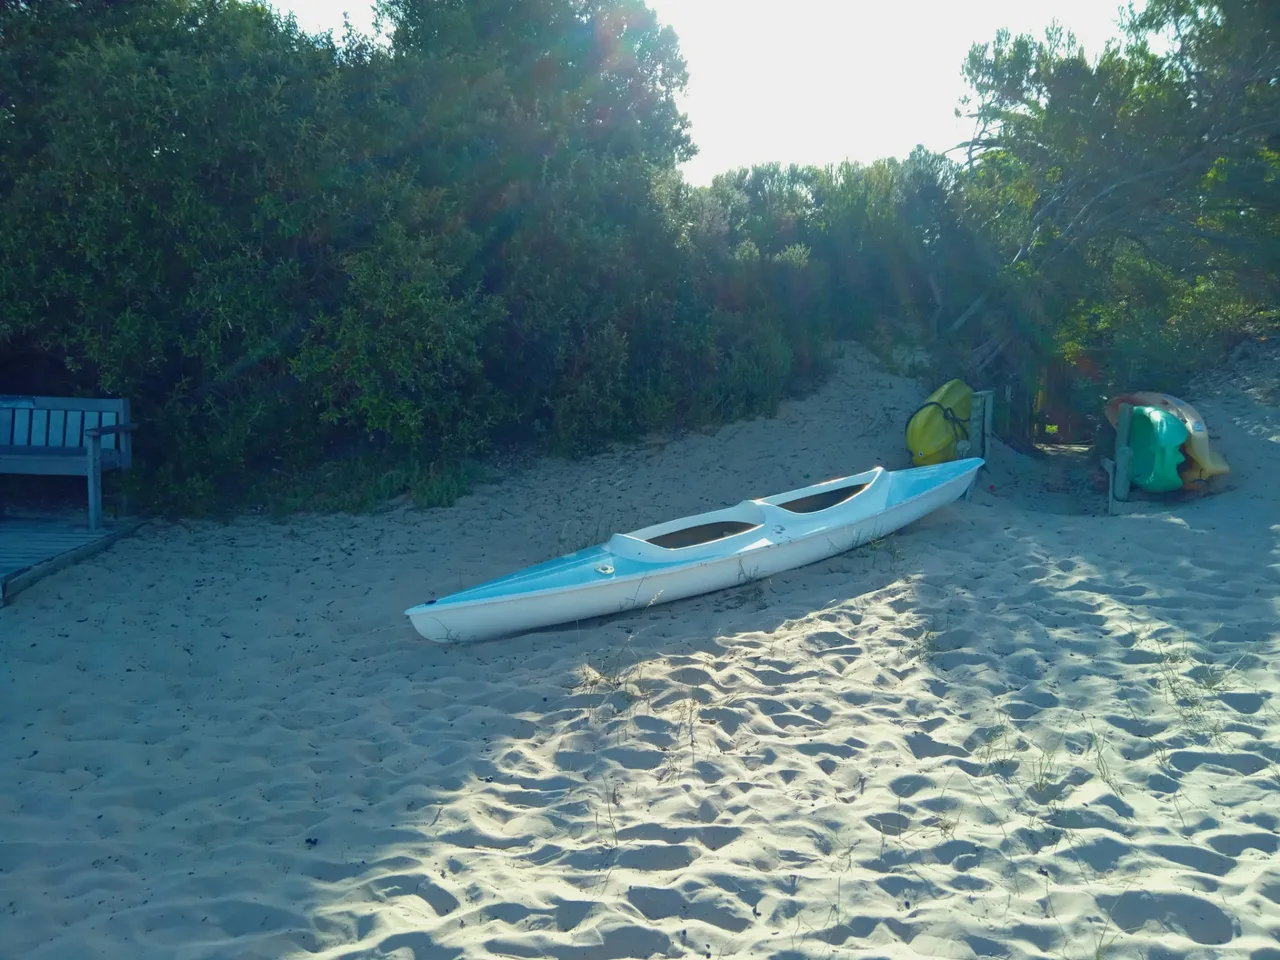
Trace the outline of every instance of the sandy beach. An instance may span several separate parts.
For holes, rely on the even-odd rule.
[[[850,349],[830,383],[776,416],[576,461],[539,460],[441,510],[147,527],[103,554],[37,584],[0,612],[0,958],[288,958],[1007,957],[1280,958],[1280,349],[1258,350],[1227,375],[1188,391],[1234,471],[1213,496],[1132,503],[1112,518],[1080,463],[1058,454],[1035,459],[995,445],[975,493],[875,545],[761,583],[592,623],[482,644],[442,648],[419,639],[402,613],[410,605],[639,526],[869,468],[909,466],[901,430],[928,388],[875,369]]]

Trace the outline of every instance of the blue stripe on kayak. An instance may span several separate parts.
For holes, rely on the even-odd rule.
[[[890,472],[891,484],[888,497],[887,507],[892,507],[927,492],[948,482],[961,478],[983,464],[982,458],[968,458],[935,465]]]
[[[520,571],[447,596],[429,606],[437,606],[502,597],[517,593],[581,586],[636,574],[654,573],[683,565],[678,562],[663,564],[647,563],[613,555],[598,546],[530,566]],[[606,563],[613,567],[613,577],[596,572],[596,566]]]

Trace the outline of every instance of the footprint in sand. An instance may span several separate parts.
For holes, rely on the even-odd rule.
[[[1202,945],[1222,945],[1230,942],[1239,933],[1238,922],[1209,900],[1183,893],[1138,891],[1130,890],[1118,896],[1098,896],[1098,904],[1109,916],[1117,928],[1131,935],[1143,931],[1159,936],[1168,933],[1175,933]]]

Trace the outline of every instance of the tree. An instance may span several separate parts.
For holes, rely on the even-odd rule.
[[[10,357],[33,356],[42,362],[41,386],[130,396],[146,424],[137,437],[146,479],[182,504],[209,499],[217,488],[236,493],[246,475],[273,465],[313,462],[334,435],[325,422],[400,438],[427,436],[465,448],[477,438],[468,418],[484,421],[483,392],[474,391],[479,360],[471,330],[493,320],[492,301],[456,281],[476,242],[445,197],[419,190],[403,170],[376,158],[385,111],[367,114],[368,99],[353,98],[346,81],[359,75],[334,45],[307,36],[261,7],[219,0],[149,4],[136,20],[105,19],[93,42],[72,41],[41,75],[41,94],[14,109],[22,133],[8,142],[8,181],[0,195],[0,337]],[[36,6],[6,24],[6,43],[43,35],[50,7]],[[383,311],[360,336],[348,324],[373,301]],[[4,70],[26,60],[31,51],[5,46]],[[406,354],[392,359],[385,350],[397,343]]]
[[[1130,21],[1129,46],[1111,45],[1091,61],[1073,38],[1051,28],[1042,42],[1001,32],[993,44],[974,46],[965,69],[977,96],[976,135],[968,144],[964,189],[983,257],[998,268],[1010,332],[1040,358],[1102,350],[1109,377],[1146,377],[1176,384],[1203,354],[1204,342],[1238,327],[1248,299],[1275,284],[1275,249],[1262,225],[1274,223],[1274,153],[1267,144],[1280,130],[1273,83],[1277,61],[1272,43],[1244,39],[1264,30],[1274,17],[1261,3],[1190,4],[1160,2]],[[1155,55],[1148,34],[1156,29],[1171,29],[1176,41],[1168,54]],[[1139,275],[1146,277],[1138,297],[1134,284]],[[1252,295],[1239,284],[1251,275]]]

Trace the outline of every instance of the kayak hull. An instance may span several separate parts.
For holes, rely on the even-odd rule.
[[[880,468],[710,512],[612,536],[609,541],[408,609],[405,613],[421,637],[440,643],[484,641],[537,629],[621,613],[732,587],[837,555],[892,532],[959,498],[969,489],[983,460],[971,458],[931,467],[892,472]]]
[[[1189,432],[1180,448],[1186,460],[1178,465],[1182,488],[1197,489],[1214,477],[1228,474],[1231,468],[1225,459],[1211,448],[1207,427],[1198,412],[1192,405],[1169,394],[1151,391],[1135,391],[1113,397],[1105,406],[1105,415],[1113,428],[1117,426],[1120,405],[1147,406],[1166,411],[1179,419]]]
[[[969,421],[971,414],[973,390],[960,379],[952,379],[935,390],[912,416],[906,427],[905,438],[915,466],[926,466],[956,460],[958,442],[970,438]]]
[[[1142,405],[1133,407],[1129,444],[1132,451],[1131,481],[1142,489],[1152,493],[1165,493],[1180,489],[1184,485],[1178,470],[1185,460],[1181,448],[1190,434],[1184,423],[1173,414],[1158,407]]]

